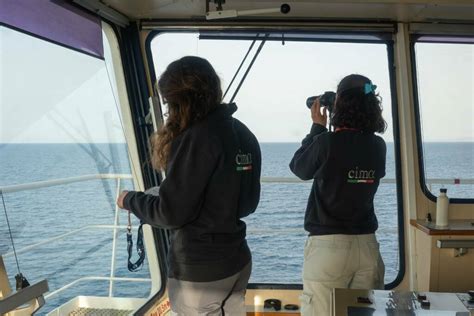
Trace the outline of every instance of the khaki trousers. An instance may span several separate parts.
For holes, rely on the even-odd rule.
[[[384,264],[379,251],[379,246],[374,233],[366,235],[333,235],[311,236],[306,241],[304,252],[303,277],[303,292],[300,298],[301,302],[301,315],[306,316],[327,316],[331,315],[330,306],[330,296],[333,288],[372,289],[384,289]]]
[[[245,316],[246,312],[245,307],[245,295],[246,289],[251,272],[251,262],[244,267],[244,269],[236,274],[224,279],[210,282],[193,282],[185,281],[169,278],[168,283],[169,298],[171,305],[171,316]]]

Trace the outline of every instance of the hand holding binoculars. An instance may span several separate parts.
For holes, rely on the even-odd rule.
[[[335,101],[336,95],[336,93],[331,91],[327,91],[323,94],[318,96],[312,96],[308,98],[306,102],[306,105],[310,110],[315,100],[319,98],[320,106],[322,107],[326,107],[329,112],[332,112]]]

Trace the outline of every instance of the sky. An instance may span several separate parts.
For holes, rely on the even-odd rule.
[[[125,141],[123,135],[113,91],[108,76],[104,61],[81,53],[46,42],[0,26],[0,143],[86,143],[90,142],[101,143],[107,142],[120,143]],[[106,59],[110,60],[110,49],[104,44]]]
[[[31,37],[0,26],[0,143],[124,142],[118,111],[104,61],[49,43]],[[351,72],[367,75],[378,87],[377,91],[383,99],[383,114],[388,124],[387,132],[383,136],[386,141],[393,141],[387,50],[384,44],[326,43],[293,42],[267,42],[235,100],[239,108],[235,116],[245,123],[262,142],[299,142],[309,130],[311,123],[310,114],[304,103],[307,97],[335,89],[340,79]],[[424,141],[474,141],[474,107],[473,103],[474,45],[416,44],[417,59]],[[215,68],[221,79],[224,91],[250,45],[250,41],[199,40],[197,34],[175,33],[159,35],[151,42],[155,71],[159,76],[170,62],[185,55],[197,55],[208,59]],[[110,53],[105,41],[106,62]]]

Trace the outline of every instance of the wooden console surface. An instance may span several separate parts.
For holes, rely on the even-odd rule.
[[[414,220],[410,220],[410,224],[420,230],[427,234],[432,236],[443,235],[448,235],[455,236],[453,235],[464,236],[474,236],[474,220],[468,220],[470,219],[462,220],[450,220],[448,227],[437,227],[434,222],[427,222],[424,220]]]

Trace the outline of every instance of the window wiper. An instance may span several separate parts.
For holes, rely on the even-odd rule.
[[[258,33],[257,36],[255,38],[252,42],[247,52],[241,62],[233,77],[226,90],[222,98],[223,99],[224,99],[233,83],[239,73],[249,54],[258,38]]]
[[[270,34],[267,34],[262,38],[259,37],[260,33],[257,33],[252,42],[240,64],[228,86],[227,87],[225,92],[222,98],[224,100],[229,91],[247,59],[255,44],[257,40],[261,39],[261,42],[256,51],[251,61],[246,70],[237,87],[228,103],[232,103],[240,89],[247,76],[256,60],[262,49],[266,41]]]
[[[247,76],[254,64],[263,47],[265,43],[267,38],[268,38],[269,34],[266,34],[264,38],[263,38],[261,42],[247,69],[232,96],[229,102],[230,103],[232,103],[240,89]],[[254,41],[258,38],[258,34],[257,37]]]

